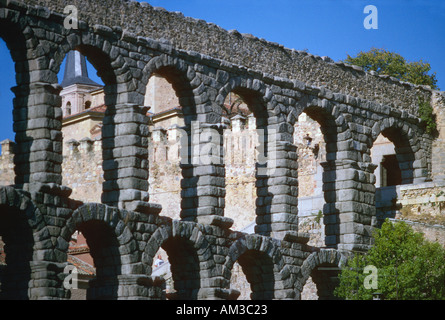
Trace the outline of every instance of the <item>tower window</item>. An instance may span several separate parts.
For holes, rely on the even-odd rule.
[[[71,115],[71,103],[69,102],[68,101],[65,107],[65,113],[67,116]]]

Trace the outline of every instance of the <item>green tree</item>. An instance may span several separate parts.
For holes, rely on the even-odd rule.
[[[382,299],[387,300],[445,300],[445,249],[438,244],[425,240],[422,234],[414,231],[409,225],[403,222],[392,223],[388,219],[375,234],[375,243],[366,254],[356,255],[349,259],[339,275],[340,283],[335,292],[337,297],[350,300],[370,300],[377,291]],[[366,277],[370,275],[364,273],[364,268],[370,265],[375,266],[377,271],[377,289],[366,289],[364,284]]]
[[[435,89],[439,89],[437,86],[437,82],[436,73],[429,74],[431,67],[429,63],[421,61],[408,62],[408,61],[398,53],[388,51],[384,49],[373,48],[367,52],[360,51],[355,58],[348,55],[347,57],[343,62],[348,64],[355,65],[362,67],[367,71],[374,71],[382,75],[388,75],[397,78],[397,79],[419,85],[428,85]]]

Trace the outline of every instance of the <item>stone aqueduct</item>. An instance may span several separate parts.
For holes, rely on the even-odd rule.
[[[317,285],[320,297],[332,298],[327,276],[321,267],[340,266],[347,252],[370,248],[372,230],[375,226],[375,167],[370,160],[370,147],[381,132],[394,142],[404,180],[407,184],[431,179],[432,137],[425,133],[416,109],[418,95],[431,100],[432,90],[364,72],[359,68],[338,63],[233,31],[228,32],[214,25],[139,3],[118,0],[28,1],[0,0],[0,35],[7,45],[15,64],[17,85],[14,89],[14,129],[16,133],[15,170],[15,185],[0,188],[0,227],[8,262],[1,293],[3,297],[15,299],[63,299],[69,296],[63,284],[69,238],[78,229],[86,235],[97,270],[97,277],[91,282],[88,297],[92,299],[121,299],[134,298],[165,299],[162,279],[151,276],[152,262],[159,248],[164,248],[169,255],[176,292],[170,299],[236,299],[239,293],[229,287],[233,263],[239,262],[251,286],[253,299],[298,299],[308,277],[312,276]],[[224,217],[224,164],[183,165],[181,221],[163,217],[161,206],[149,202],[148,185],[148,141],[147,108],[142,106],[147,81],[154,72],[162,75],[172,84],[179,98],[188,129],[193,121],[219,130],[222,112],[221,105],[229,92],[235,92],[245,100],[256,117],[258,126],[270,133],[267,139],[279,141],[269,153],[277,156],[275,169],[257,177],[257,225],[254,235],[230,230],[233,221]],[[57,75],[65,55],[74,49],[82,52],[94,65],[105,84],[107,110],[103,128],[103,166],[105,178],[101,203],[84,203],[70,198],[71,189],[62,185],[61,165],[62,159],[61,110]],[[304,111],[320,123],[328,147],[323,177],[325,198],[324,216],[327,249],[307,246],[308,235],[298,232],[298,185],[296,148],[292,143],[293,125]],[[65,29],[63,8],[73,3],[79,10],[79,29]]]

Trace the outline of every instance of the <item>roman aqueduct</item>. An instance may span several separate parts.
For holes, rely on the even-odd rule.
[[[1,285],[3,297],[15,299],[65,299],[69,295],[63,285],[69,239],[79,229],[87,238],[97,271],[96,278],[91,282],[88,297],[92,299],[165,299],[163,279],[152,276],[152,261],[161,246],[169,255],[176,292],[170,299],[236,299],[240,293],[230,287],[231,272],[235,261],[240,264],[252,289],[252,299],[299,299],[304,284],[311,275],[322,298],[333,298],[328,267],[340,267],[349,251],[366,251],[372,243],[371,232],[376,226],[375,211],[375,167],[370,160],[370,150],[379,135],[383,134],[394,143],[404,183],[415,184],[439,177],[441,165],[433,162],[434,139],[425,130],[418,113],[418,97],[430,102],[437,93],[427,87],[413,85],[300,51],[235,31],[226,31],[213,24],[135,2],[120,0],[0,0],[0,37],[6,42],[15,65],[17,85],[14,89],[15,185],[0,188],[0,233],[4,241],[7,260],[6,276]],[[160,74],[171,83],[179,99],[185,118],[185,131],[191,132],[192,125],[199,122],[200,130],[221,130],[221,105],[228,94],[233,91],[244,99],[255,116],[258,127],[266,132],[267,162],[258,165],[256,213],[255,235],[231,230],[232,220],[224,217],[225,182],[223,161],[204,163],[189,161],[182,165],[182,181],[181,220],[164,217],[161,206],[150,202],[148,191],[148,130],[144,100],[145,89],[149,78],[154,73]],[[102,134],[104,182],[101,203],[84,203],[70,198],[71,189],[62,185],[61,89],[56,78],[64,58],[70,50],[79,50],[91,61],[105,84],[106,112]],[[308,235],[298,231],[298,182],[296,148],[292,142],[293,126],[303,111],[320,123],[325,140],[327,153],[323,176],[325,203],[323,214],[327,248],[308,246]],[[79,15],[78,28],[64,28],[67,5],[75,5]],[[186,159],[193,160],[193,150],[189,147]],[[209,141],[198,142],[198,149]]]

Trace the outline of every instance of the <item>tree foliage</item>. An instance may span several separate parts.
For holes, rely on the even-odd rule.
[[[428,85],[435,89],[439,89],[437,86],[437,82],[436,73],[428,74],[431,70],[430,64],[421,60],[412,62],[408,61],[398,53],[388,51],[384,49],[373,48],[367,52],[360,51],[355,58],[348,55],[347,58],[342,62],[363,67],[365,71],[374,71],[382,75],[386,75],[394,77],[402,81],[404,81],[419,85]]]
[[[422,234],[414,231],[409,225],[403,222],[393,223],[387,220],[375,234],[375,244],[366,254],[356,255],[350,259],[340,273],[340,283],[334,292],[338,297],[351,300],[372,300],[375,293],[379,293],[381,298],[385,300],[445,300],[445,249],[438,244],[425,240]],[[377,269],[377,289],[366,289],[364,284],[369,274],[364,273],[365,266],[374,265]]]
[[[436,115],[434,114],[434,110],[430,103],[419,97],[418,112],[427,133],[435,135],[438,133],[437,128]]]

